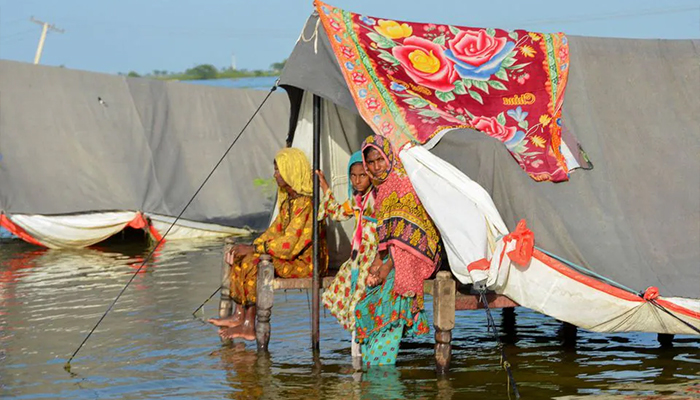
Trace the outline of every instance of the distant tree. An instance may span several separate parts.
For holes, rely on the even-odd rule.
[[[207,79],[213,79],[217,78],[218,72],[217,68],[210,64],[203,64],[186,70],[185,74],[190,76],[196,79],[206,80]]]
[[[286,65],[287,59],[283,60],[284,61],[274,63],[270,65],[271,70],[276,71],[281,71],[284,67]]]
[[[131,72],[128,72],[127,76],[130,77],[140,77],[140,76],[137,72],[133,71],[129,71]]]

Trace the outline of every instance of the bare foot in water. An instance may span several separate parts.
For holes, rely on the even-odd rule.
[[[248,341],[252,341],[256,339],[254,329],[249,325],[244,325],[228,328],[222,328],[219,330],[219,334],[222,339],[230,339],[239,338]]]
[[[243,323],[244,320],[243,313],[235,314],[231,316],[222,318],[211,318],[206,321],[218,327],[231,327],[229,328],[235,327]]]
[[[229,340],[233,339],[227,336],[227,331],[231,330],[233,328],[228,328],[220,327],[218,330],[218,334],[223,341]]]

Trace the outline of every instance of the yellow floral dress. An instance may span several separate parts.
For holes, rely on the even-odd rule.
[[[280,205],[278,215],[269,228],[253,242],[255,253],[248,255],[232,266],[230,289],[231,297],[236,303],[244,305],[254,305],[256,301],[257,267],[261,253],[271,255],[276,276],[283,278],[304,278],[311,277],[313,273],[313,248],[312,244],[313,214],[313,203],[311,197],[299,195],[293,198],[286,198]],[[321,223],[320,241],[319,245],[320,255],[321,276],[325,275],[328,263],[328,254],[325,235],[325,225]]]
[[[323,197],[319,213],[319,220],[328,217],[336,221],[345,221],[355,216],[356,221],[351,242],[352,248],[351,257],[340,268],[334,280],[328,289],[323,293],[322,298],[324,305],[345,329],[351,332],[355,330],[355,307],[358,301],[364,296],[366,287],[365,280],[369,272],[369,268],[376,256],[378,244],[376,226],[376,221],[374,217],[374,194],[371,189],[364,196],[356,195],[341,205],[335,199],[330,189]]]

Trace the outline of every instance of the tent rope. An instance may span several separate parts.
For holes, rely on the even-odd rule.
[[[644,298],[644,291],[637,291],[594,272],[588,269],[542,249],[536,246],[535,247],[536,249],[549,256],[569,266],[578,271],[594,277],[606,283],[629,292],[638,296]],[[656,307],[684,324],[694,331],[700,334],[700,328],[694,326],[688,322],[682,319],[661,305],[653,299],[649,300],[644,299]]]
[[[700,330],[699,328],[694,326],[688,322],[682,319],[664,307],[654,300],[652,299],[653,300],[648,300],[651,304],[668,314],[687,326],[691,329],[700,334]]]
[[[113,301],[108,308],[71,356],[64,366],[64,369],[70,373],[70,363],[81,349],[110,311],[131,283],[140,272],[162,243],[165,238],[187,209],[231,150],[271,95],[277,88],[279,84],[279,78],[250,118],[221,157],[179,214],[172,223],[148,255],[143,261]]]
[[[196,316],[196,313],[201,309],[203,309],[204,305],[216,295],[221,289],[221,287],[218,287],[200,306],[191,313],[193,314],[191,315]]]
[[[517,385],[511,370],[511,364],[508,362],[503,345],[499,338],[495,322],[492,316],[486,296],[485,289],[479,289],[480,298],[486,312],[488,329],[490,330],[493,335],[499,349],[501,353],[500,358],[499,365],[503,367],[507,374],[508,396],[510,400],[510,388],[512,383],[513,394],[514,394],[516,400],[520,398],[520,396]]]

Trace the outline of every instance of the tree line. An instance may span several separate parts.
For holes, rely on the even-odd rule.
[[[173,72],[165,70],[153,70],[152,72],[142,74],[135,71],[130,71],[126,73],[120,72],[119,75],[133,77],[146,77],[165,80],[197,80],[220,79],[249,77],[278,76],[285,65],[287,60],[271,64],[269,70],[259,70],[235,69],[228,67],[217,68],[211,64],[201,64],[188,69],[183,72]]]

